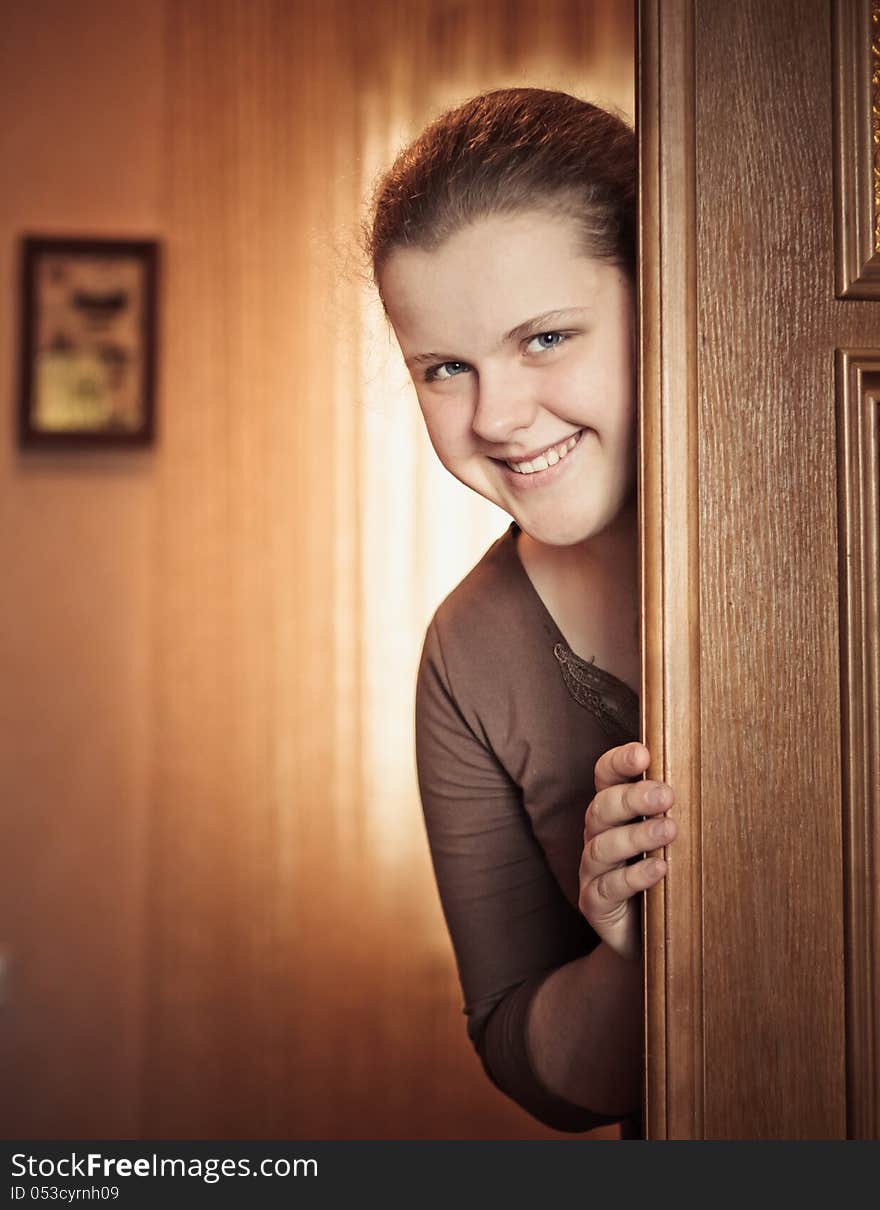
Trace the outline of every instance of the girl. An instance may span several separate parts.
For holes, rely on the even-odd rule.
[[[577,1132],[627,1118],[626,1135],[638,1110],[641,1061],[641,975],[638,894],[665,876],[665,861],[641,856],[674,840],[670,786],[640,778],[651,758],[638,737],[639,655],[634,287],[636,182],[634,134],[620,119],[564,93],[521,88],[490,91],[439,117],[395,162],[377,187],[368,239],[374,279],[412,378],[433,447],[444,466],[460,481],[511,514],[511,525],[437,610],[427,630],[417,682],[416,738],[419,784],[436,878],[456,957],[471,1039],[491,1080],[535,1117],[558,1130]]]

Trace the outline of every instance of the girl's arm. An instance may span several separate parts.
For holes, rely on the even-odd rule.
[[[596,793],[585,815],[584,846],[580,867],[580,908],[603,942],[586,957],[562,966],[544,981],[533,1000],[528,1021],[528,1041],[536,1073],[554,1093],[606,1113],[629,1112],[638,1104],[641,1066],[642,1005],[638,894],[663,879],[667,863],[641,855],[675,839],[676,823],[662,814],[674,803],[670,786],[651,780],[635,780],[651,761],[648,749],[636,742],[608,750],[597,762],[595,772]]]
[[[642,970],[640,961],[624,958],[603,942],[589,954],[557,969],[544,980],[533,999],[527,1021],[528,1043],[535,1072],[548,1089],[565,1099],[614,1118],[636,1112],[640,1098],[642,1031]]]
[[[589,1089],[578,1079],[574,1099],[556,1089],[535,1069],[539,1054],[543,1071],[556,1071],[548,1057],[557,1054],[563,1064],[567,1052],[586,1036],[598,1054],[624,1053],[617,1039],[622,1009],[613,1007],[618,990],[626,997],[627,989],[606,978],[607,957],[591,958],[599,939],[581,913],[566,899],[551,872],[524,809],[520,792],[483,741],[464,720],[451,683],[436,618],[426,637],[418,679],[416,713],[416,750],[422,803],[438,887],[457,962],[468,1020],[468,1034],[491,1081],[533,1116],[558,1131],[585,1132],[617,1120],[637,1103],[617,1093],[609,1098],[610,1110],[602,1111],[603,1089]],[[535,1048],[530,1048],[527,1021],[538,992],[543,1000]],[[633,1062],[638,1073],[639,1042],[637,1029],[632,1054],[625,1054],[626,1081]],[[594,990],[587,995],[579,980],[569,981],[583,971]],[[610,1082],[617,1091],[622,1079],[619,1073]]]

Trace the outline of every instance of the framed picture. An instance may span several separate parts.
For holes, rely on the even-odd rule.
[[[148,445],[154,440],[154,414],[157,242],[27,237],[22,240],[22,317],[19,442],[21,446]]]

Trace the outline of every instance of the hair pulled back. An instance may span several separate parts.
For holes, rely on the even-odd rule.
[[[376,186],[364,242],[379,293],[381,269],[394,249],[407,246],[432,251],[459,229],[481,218],[543,208],[572,217],[580,226],[584,253],[619,265],[635,276],[636,194],[636,151],[633,130],[620,118],[588,102],[562,92],[533,88],[506,88],[479,94],[436,118],[395,160]]]

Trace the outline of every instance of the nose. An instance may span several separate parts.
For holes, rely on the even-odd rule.
[[[539,405],[534,386],[520,376],[498,370],[493,371],[483,369],[478,380],[472,426],[474,433],[488,442],[499,443],[506,442],[517,431],[530,428],[538,411]]]

